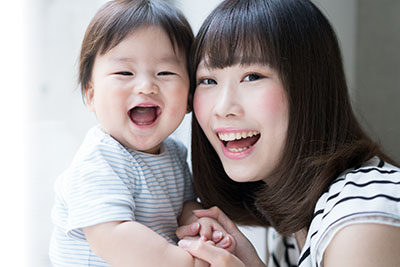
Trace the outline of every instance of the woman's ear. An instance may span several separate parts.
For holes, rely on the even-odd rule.
[[[89,111],[93,112],[95,111],[94,104],[94,88],[92,84],[90,82],[85,89],[85,100],[88,107]]]

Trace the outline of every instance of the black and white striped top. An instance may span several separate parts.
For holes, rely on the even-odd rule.
[[[318,201],[314,210],[314,216],[309,229],[304,247],[300,253],[294,235],[287,237],[280,236],[275,230],[269,229],[268,233],[269,267],[288,266],[311,267],[323,266],[323,254],[335,234],[344,227],[351,224],[362,223],[378,223],[400,227],[400,169],[385,162],[376,157],[374,157],[363,165],[346,171],[333,181],[328,191],[322,195]]]

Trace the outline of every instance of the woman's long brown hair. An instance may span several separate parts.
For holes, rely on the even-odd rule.
[[[193,46],[190,65],[192,77],[191,93],[193,97],[196,86],[195,75],[198,64],[203,59],[207,59],[206,64],[212,68],[221,68],[238,64],[262,63],[267,64],[278,72],[287,92],[289,107],[289,123],[283,155],[271,178],[275,183],[268,185],[262,182],[237,183],[230,179],[224,170],[220,160],[200,127],[194,113],[192,124],[192,162],[195,187],[204,207],[218,206],[231,218],[238,223],[249,225],[273,226],[282,234],[289,234],[308,227],[311,222],[315,204],[323,192],[327,190],[332,181],[345,170],[359,165],[374,156],[393,162],[381,152],[380,147],[368,137],[362,129],[353,112],[349,98],[340,50],[336,36],[329,22],[319,10],[309,0],[225,0],[207,18],[200,29]]]

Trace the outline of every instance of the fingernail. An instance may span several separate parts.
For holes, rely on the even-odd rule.
[[[222,235],[222,232],[218,231],[214,231],[213,234],[212,239],[215,241],[219,241],[222,237],[223,233]]]
[[[181,240],[178,242],[178,246],[184,248],[188,248],[191,244],[193,242],[186,240]]]
[[[196,209],[198,210],[192,210],[192,212],[196,213],[202,210],[200,209]]]
[[[193,223],[195,224],[191,224],[193,225],[191,226],[193,231],[197,231],[196,232],[199,230],[200,226],[200,224],[198,223]]]
[[[221,241],[220,245],[221,243],[221,246],[229,246],[231,242],[230,238],[231,237],[227,236]]]

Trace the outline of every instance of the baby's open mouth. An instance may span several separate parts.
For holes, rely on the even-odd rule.
[[[153,124],[157,119],[161,113],[161,109],[157,106],[137,106],[133,108],[128,112],[130,118],[131,118],[132,122],[140,126],[144,126]]]
[[[218,135],[219,139],[223,142],[224,146],[231,152],[238,153],[236,152],[241,152],[250,148],[258,141],[260,137],[260,133],[257,131],[251,131],[247,132],[223,133],[218,133]]]

